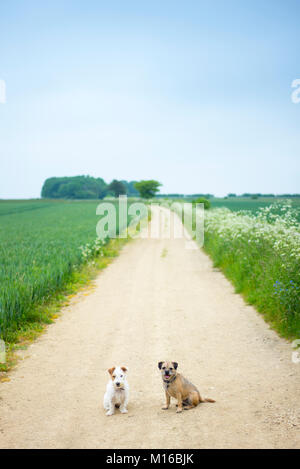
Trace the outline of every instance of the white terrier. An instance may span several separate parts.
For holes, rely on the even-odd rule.
[[[108,382],[103,402],[104,409],[107,411],[106,415],[110,416],[114,414],[115,408],[120,408],[120,413],[127,413],[127,406],[129,398],[129,386],[126,374],[128,370],[126,367],[119,367],[113,367],[108,370],[111,377],[110,381]]]

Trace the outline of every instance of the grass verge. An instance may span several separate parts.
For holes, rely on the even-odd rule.
[[[230,281],[233,285],[236,293],[241,294],[247,304],[253,305],[263,316],[265,320],[280,336],[290,340],[299,338],[300,330],[300,317],[298,312],[300,299],[295,294],[295,283],[291,279],[295,278],[295,275],[286,275],[281,268],[280,260],[277,259],[268,243],[255,248],[242,249],[240,245],[236,241],[235,245],[227,246],[216,236],[206,234],[205,239],[204,250],[212,259],[215,267],[219,268]]]

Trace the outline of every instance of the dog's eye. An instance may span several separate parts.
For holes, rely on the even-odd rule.
[[[174,368],[169,368],[170,371],[174,370],[172,369]]]
[[[123,376],[124,375],[120,375],[121,379]]]
[[[162,367],[163,370],[167,369],[165,368],[167,367]]]

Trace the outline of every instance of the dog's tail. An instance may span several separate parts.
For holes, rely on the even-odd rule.
[[[210,398],[202,398],[198,390],[199,402],[202,403],[208,402],[211,403],[215,403],[216,401]]]
[[[203,403],[206,402],[210,403],[214,403],[217,402],[213,399],[209,398],[201,398],[201,401],[199,401]]]

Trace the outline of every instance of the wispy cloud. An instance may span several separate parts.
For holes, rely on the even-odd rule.
[[[1,79],[0,80],[0,102],[1,104],[5,104],[6,102],[6,85],[5,80]]]

